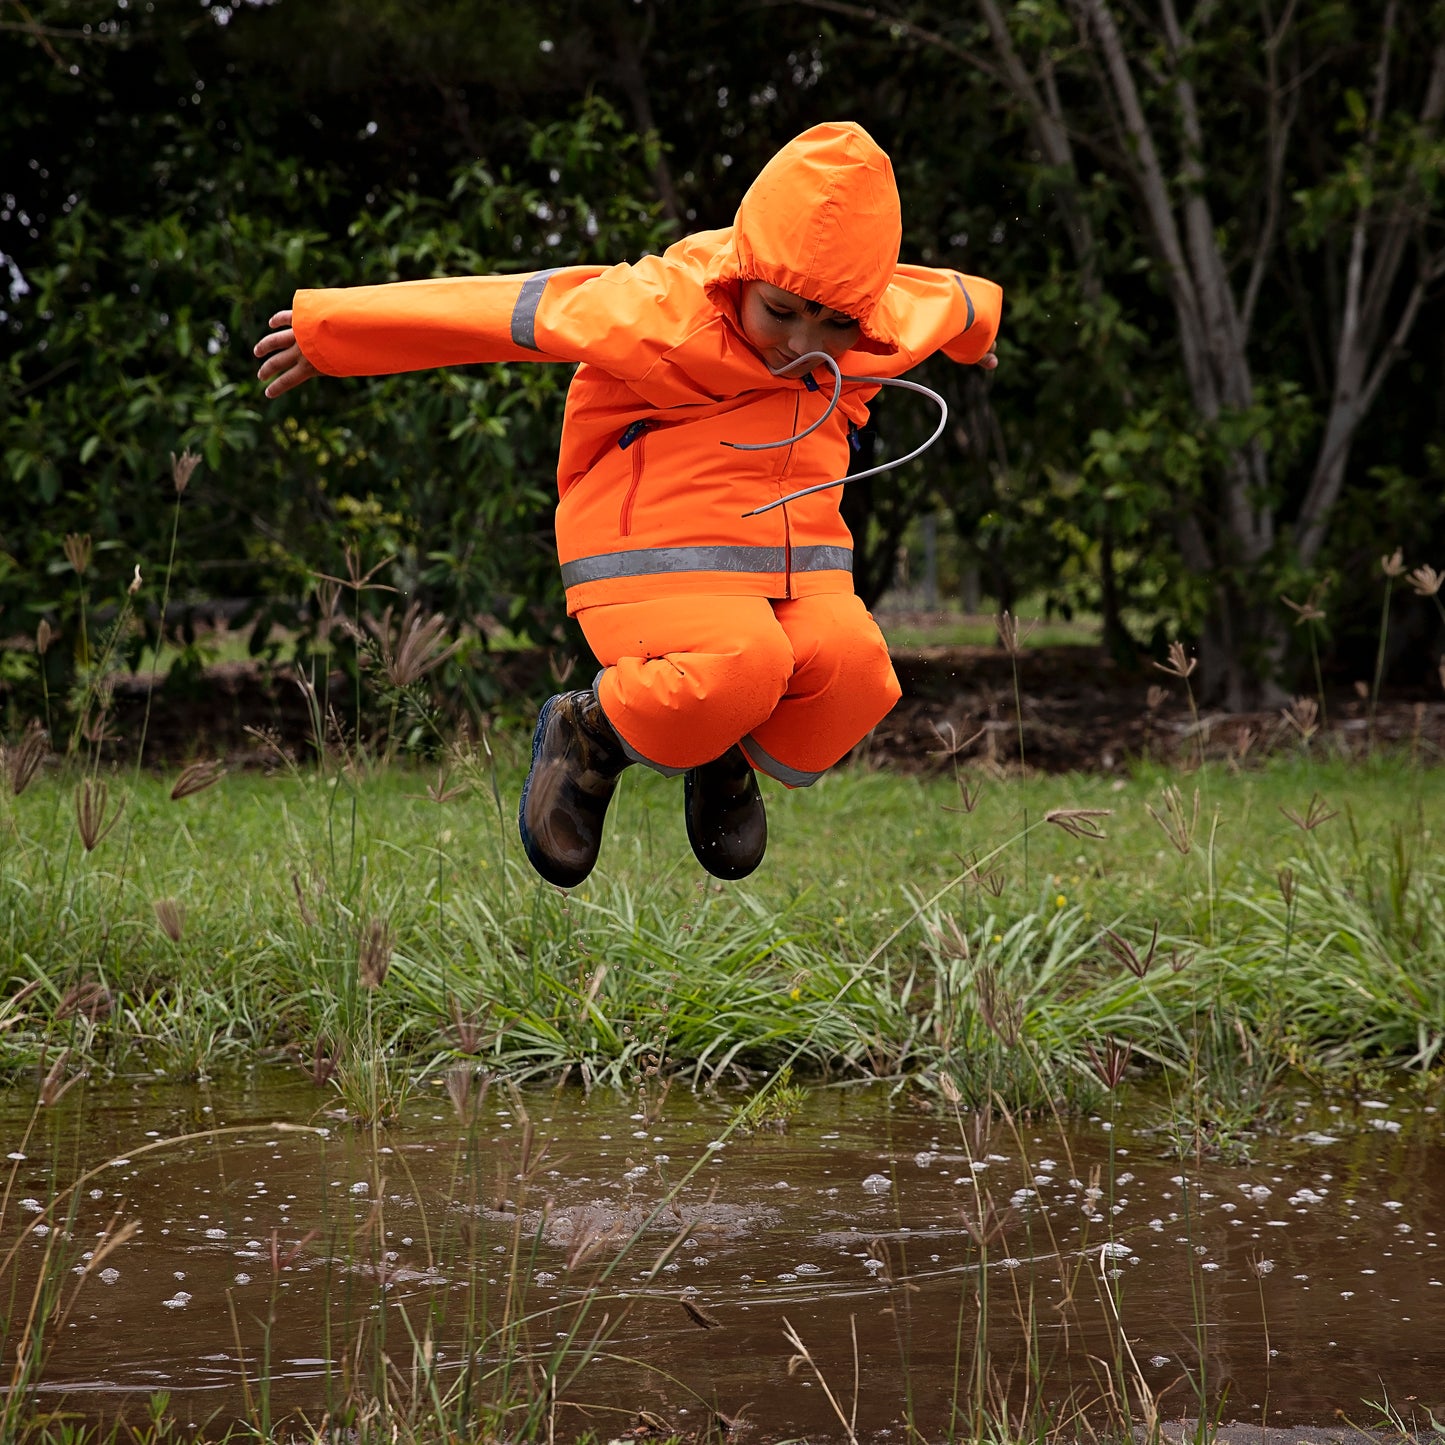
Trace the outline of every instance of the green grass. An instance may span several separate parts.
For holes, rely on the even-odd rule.
[[[46,777],[0,810],[0,1065],[11,1078],[69,1050],[67,1067],[191,1077],[226,1063],[292,1052],[330,1076],[359,1115],[388,1112],[413,1077],[468,1057],[511,1075],[630,1082],[653,1063],[703,1082],[734,1066],[954,1080],[965,1096],[1022,1104],[1088,1092],[1094,1055],[1112,1038],[1181,1076],[1196,1065],[1202,1022],[1223,1017],[1265,1056],[1313,1068],[1435,1064],[1445,1034],[1445,876],[1427,820],[1440,815],[1445,775],[1383,760],[1364,766],[1285,762],[1259,772],[986,781],[972,813],[962,813],[956,784],[844,768],[805,792],[767,788],[772,843],[763,870],[739,885],[715,883],[692,860],[681,825],[681,786],[635,768],[623,779],[598,872],[569,896],[538,882],[523,860],[513,818],[522,773],[516,759],[493,775],[471,759],[439,786],[435,772],[231,774],[209,790],[171,802],[168,779],[112,777],[108,804],[121,818],[90,854],[76,835],[72,779]],[[1102,839],[1080,837],[1045,819],[1053,808],[1105,810]],[[357,968],[365,934],[385,943],[386,981],[368,989]],[[1167,836],[1166,788],[1173,786],[1193,839]],[[1338,814],[1308,831],[1285,815],[1305,821],[1315,795]],[[1158,925],[1152,964],[1141,978],[1126,965],[1121,939],[1143,960]],[[427,795],[466,782],[464,791],[438,804]]]
[[[878,613],[878,619],[892,647],[917,648],[935,646],[997,647],[999,643],[998,627],[992,616],[943,610],[933,614],[919,615],[906,613],[895,616]],[[1019,615],[1018,638],[1020,646],[1029,649],[1063,646],[1098,646],[1102,635],[1101,624],[1096,620],[1037,619],[1027,610]]]

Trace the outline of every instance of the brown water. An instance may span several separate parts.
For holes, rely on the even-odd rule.
[[[6,1299],[27,1299],[46,1250],[69,1250],[61,1274],[70,1311],[46,1353],[40,1395],[97,1417],[139,1412],[150,1393],[164,1389],[183,1423],[295,1410],[317,1417],[355,1382],[374,1389],[382,1350],[397,1366],[389,1387],[405,1392],[415,1335],[430,1333],[441,1383],[455,1381],[467,1343],[485,1339],[481,1322],[528,1316],[516,1342],[532,1358],[556,1349],[585,1304],[584,1340],[607,1318],[604,1345],[559,1392],[604,1439],[648,1410],[681,1431],[742,1413],[750,1440],[844,1436],[818,1376],[784,1337],[785,1321],[797,1332],[846,1415],[853,1411],[856,1337],[859,1437],[898,1436],[907,1417],[935,1438],[974,1394],[975,1349],[982,1330],[995,1396],[1087,1405],[1126,1385],[1135,1414],[1146,1389],[1166,1416],[1195,1415],[1224,1398],[1224,1417],[1287,1424],[1372,1419],[1362,1400],[1429,1406],[1445,1421],[1445,1136],[1434,1108],[1401,1094],[1333,1105],[1301,1096],[1292,1126],[1254,1144],[1256,1162],[1241,1167],[1163,1159],[1161,1135],[1124,1125],[1157,1119],[1158,1105],[1126,1097],[1112,1130],[1107,1119],[983,1128],[892,1102],[883,1087],[816,1090],[787,1131],[718,1140],[743,1095],[701,1097],[674,1087],[656,1117],[634,1097],[562,1091],[488,1096],[468,1129],[439,1088],[423,1091],[396,1126],[372,1135],[325,1113],[335,1100],[292,1075],[252,1074],[223,1088],[124,1082],[72,1093],[33,1122],[31,1096],[0,1096],[0,1139],[10,1159],[0,1258],[26,1229],[3,1285]],[[82,1254],[105,1228],[134,1220],[139,1231],[86,1274]],[[87,1168],[103,1165],[81,1188],[68,1242],[48,1201]],[[980,1251],[991,1199],[998,1231]],[[325,1132],[281,1132],[278,1120]],[[691,1231],[654,1270],[685,1224]]]

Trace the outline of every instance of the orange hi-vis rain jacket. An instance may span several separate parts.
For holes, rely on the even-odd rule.
[[[790,438],[822,413],[832,392],[832,374],[820,369],[817,383],[775,377],[744,336],[739,319],[741,283],[761,280],[859,320],[861,340],[840,362],[844,374],[896,377],[939,349],[957,362],[978,362],[994,343],[1002,293],[995,283],[944,269],[898,264],[902,223],[889,158],[856,123],[828,123],[801,134],[770,161],[744,196],[732,227],[693,235],[636,263],[297,292],[292,323],[301,351],[318,370],[333,375],[371,375],[467,363],[537,361],[580,363],[569,390],[560,445],[557,541],[569,611],[693,592],[789,598],[852,590],[852,539],[839,513],[840,488],[822,491],[751,518],[742,514],[797,490],[845,475],[852,429],[863,426],[876,385],[849,382],[829,422],[790,446],[750,453],[722,445]]]

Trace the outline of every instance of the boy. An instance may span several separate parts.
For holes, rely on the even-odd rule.
[[[638,263],[301,292],[254,349],[271,398],[318,374],[365,375],[485,361],[576,361],[560,439],[557,541],[568,605],[603,668],[591,687],[549,698],[538,718],[518,819],[525,852],[543,878],[565,888],[581,883],[597,860],[605,812],[622,769],[637,761],[685,778],[686,832],[698,861],[717,878],[743,878],[760,864],[766,844],[766,820],[755,769],[789,786],[808,786],[883,719],[900,694],[882,634],[851,588],[851,537],[839,516],[839,489],[820,490],[755,515],[754,509],[845,474],[849,447],[877,385],[845,383],[836,410],[804,437],[832,393],[832,370],[799,360],[820,351],[848,372],[895,377],[940,348],[954,360],[991,368],[1002,293],[994,283],[940,269],[899,265],[900,205],[888,158],[859,125],[833,122],[809,129],[772,158],[743,198],[733,227],[693,235]]]

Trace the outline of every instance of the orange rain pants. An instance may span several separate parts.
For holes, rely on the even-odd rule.
[[[807,786],[840,759],[888,713],[901,694],[883,636],[857,595],[829,593],[788,600],[742,595],[690,595],[581,609],[576,618],[603,669],[595,686],[603,709],[633,759],[669,774],[712,761],[739,741],[755,768],[790,786]]]

